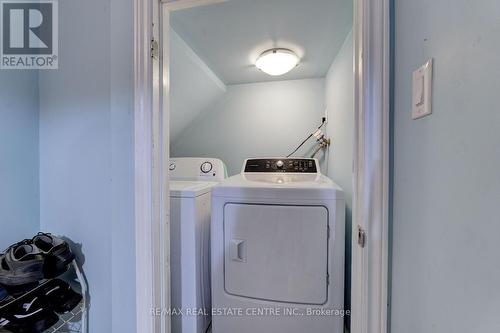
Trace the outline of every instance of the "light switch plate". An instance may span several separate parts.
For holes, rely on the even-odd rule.
[[[433,61],[431,58],[428,62],[418,69],[413,73],[412,96],[412,119],[418,119],[428,115],[432,114],[432,88],[433,66]]]

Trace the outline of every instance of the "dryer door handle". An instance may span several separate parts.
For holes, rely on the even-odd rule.
[[[234,239],[230,241],[230,256],[233,261],[244,262],[246,262],[246,241],[238,239]]]

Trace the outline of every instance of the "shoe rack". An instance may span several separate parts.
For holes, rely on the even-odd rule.
[[[80,292],[82,296],[82,300],[72,311],[59,315],[59,320],[55,325],[40,333],[88,333],[88,306],[87,299],[88,287],[83,274],[75,260],[74,259],[70,265],[70,269],[74,270],[77,280],[80,285]],[[7,309],[14,304],[27,300],[43,288],[45,284],[49,283],[51,279],[44,280],[36,287],[20,296],[1,306],[0,307],[0,312]],[[0,333],[9,333],[11,332],[0,327]],[[61,277],[57,277],[59,278],[65,280]]]

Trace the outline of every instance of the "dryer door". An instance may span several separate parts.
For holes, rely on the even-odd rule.
[[[224,211],[225,257],[225,288],[228,293],[239,296],[281,302],[321,305],[327,302],[328,242],[328,210],[322,206],[295,206],[240,204],[226,204]]]

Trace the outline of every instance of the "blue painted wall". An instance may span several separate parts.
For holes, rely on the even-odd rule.
[[[133,69],[134,59],[134,32],[133,28],[134,16],[134,0],[111,0],[110,35],[110,56],[111,60],[110,75],[110,140],[111,150],[110,157],[111,213],[111,259],[112,333],[135,332],[136,320],[135,289],[136,285],[135,272],[135,199],[134,174],[135,170],[134,151],[134,73]]]
[[[41,201],[40,221],[42,229],[68,237],[76,243],[90,287],[90,332],[126,332],[135,326],[135,288],[134,201],[133,172],[134,168],[133,145],[134,126],[133,115],[133,0],[100,0],[60,2],[59,70],[40,72],[40,189]]]
[[[254,157],[285,156],[292,151],[321,123],[321,119],[325,113],[325,79],[307,79],[235,85],[229,85],[223,99],[214,106],[194,119],[173,145],[171,153],[173,157],[192,156],[205,156],[221,158],[228,166],[229,176],[240,172],[245,158]],[[303,156],[309,154],[314,140],[310,141],[296,156]]]
[[[134,72],[133,68],[134,58],[134,41],[132,37],[134,33],[134,0],[111,0],[111,10],[110,53],[111,61],[110,76],[111,156],[111,215],[111,284],[112,319],[113,333],[135,332],[136,323],[135,286],[135,195],[134,176],[135,170],[134,157]]]
[[[328,162],[327,175],[343,188],[346,196],[346,251],[345,270],[346,274],[345,279],[345,305],[346,309],[350,309],[351,254],[351,235],[353,178],[352,180],[354,123],[354,95],[353,52],[353,42],[352,33],[349,33],[342,48],[332,64],[325,79],[326,83],[326,103],[328,111],[328,120],[326,131],[332,141],[328,154]]]
[[[500,287],[500,266],[498,256],[498,236],[500,232],[500,218],[498,212],[500,197],[500,114],[497,103],[500,84],[500,3],[496,0],[469,1],[423,0],[395,0],[395,11],[394,176],[392,320],[392,333],[451,332],[500,332]],[[411,76],[413,71],[431,57],[435,59],[433,115],[417,121],[411,120]]]
[[[33,236],[40,229],[64,236],[72,240],[90,286],[90,332],[132,332],[135,328],[135,237],[134,214],[134,177],[133,54],[133,0],[99,0],[80,2],[59,2],[59,69],[51,71],[2,71],[0,75],[0,249],[4,248],[16,241]]]
[[[30,238],[39,230],[39,188],[38,165],[38,77],[36,71],[11,70],[2,70],[0,74],[0,251],[13,243],[26,238]]]

